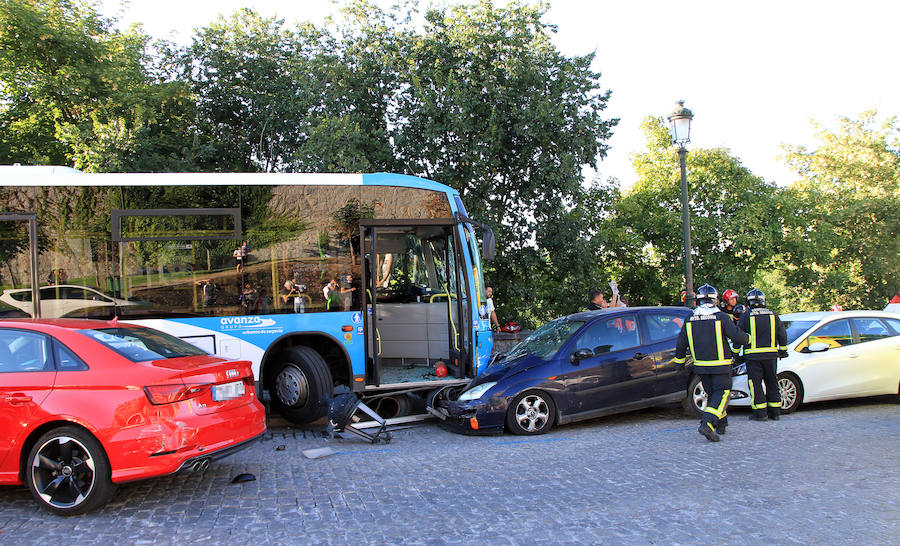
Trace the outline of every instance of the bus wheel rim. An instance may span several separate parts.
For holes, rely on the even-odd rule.
[[[308,398],[309,389],[307,377],[300,368],[294,364],[289,364],[283,368],[276,378],[276,391],[279,398],[283,403],[291,407],[304,405]]]

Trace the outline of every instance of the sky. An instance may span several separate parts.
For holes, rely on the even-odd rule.
[[[629,156],[646,148],[640,124],[647,116],[667,116],[681,99],[694,115],[689,148],[725,147],[757,176],[784,186],[797,177],[780,159],[783,144],[817,147],[811,120],[835,129],[841,116],[857,119],[862,111],[877,109],[881,117],[900,115],[900,71],[896,67],[896,25],[900,18],[900,2],[861,0],[848,1],[820,0],[758,0],[754,2],[625,0],[551,0],[544,20],[559,27],[553,39],[560,51],[569,56],[596,53],[592,69],[601,73],[600,86],[613,92],[605,114],[621,120],[607,144],[612,148],[598,166],[597,176],[618,178],[627,188],[635,180]],[[188,44],[194,30],[240,7],[250,7],[264,16],[278,15],[289,24],[300,21],[318,23],[338,10],[333,0],[132,0],[123,8],[118,0],[103,0],[105,16],[118,16],[123,26],[138,21],[149,35]],[[506,0],[494,0],[495,5],[507,5]],[[432,3],[445,6],[450,0]]]

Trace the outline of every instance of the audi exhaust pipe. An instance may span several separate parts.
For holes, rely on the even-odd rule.
[[[191,466],[191,471],[196,472],[202,472],[208,469],[210,463],[209,459],[204,459],[193,462]]]

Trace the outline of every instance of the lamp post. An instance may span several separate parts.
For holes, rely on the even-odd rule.
[[[693,115],[691,111],[684,107],[684,101],[677,101],[678,106],[668,117],[671,126],[673,141],[679,148],[678,152],[679,156],[681,183],[681,197],[683,226],[685,281],[686,285],[685,294],[685,305],[693,308],[694,301],[693,280],[690,237],[690,224],[688,204],[688,197],[686,175],[686,145],[690,140],[690,128]]]

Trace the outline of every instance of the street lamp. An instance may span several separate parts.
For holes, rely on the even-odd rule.
[[[691,257],[690,228],[686,174],[686,145],[690,140],[690,128],[693,115],[691,111],[684,107],[684,101],[677,101],[678,106],[668,117],[672,130],[673,142],[678,146],[681,180],[681,197],[683,222],[684,260],[686,289],[685,293],[685,305],[692,308],[694,303],[693,278]]]

